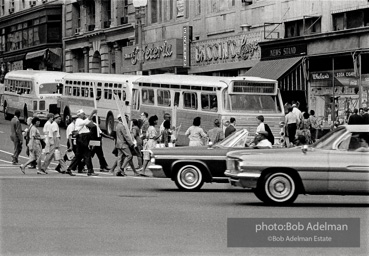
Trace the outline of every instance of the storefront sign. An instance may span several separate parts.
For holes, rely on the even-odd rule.
[[[332,72],[326,71],[322,71],[324,72],[311,72],[310,75],[310,79],[312,82],[314,81],[331,80],[332,78]],[[336,78],[355,78],[355,72],[352,70],[339,70],[334,72]]]
[[[173,53],[172,49],[172,45],[170,43],[169,45],[167,41],[165,41],[160,45],[148,45],[144,46],[143,52],[144,56],[144,61],[153,60],[161,58],[171,57]],[[124,58],[125,60],[130,59],[132,65],[136,65],[138,62],[139,50],[139,46],[135,47],[134,48],[131,53],[126,53],[124,54]]]
[[[204,65],[244,61],[251,60],[260,60],[260,48],[258,43],[262,40],[262,32],[256,32],[229,37],[203,41],[194,43],[191,46],[191,66],[204,66]]]
[[[161,42],[157,42],[148,44],[144,44],[143,49],[143,70],[159,68],[164,67],[177,66],[181,66],[183,63],[183,43],[181,39],[170,39]],[[136,71],[139,65],[139,52],[140,50],[138,46],[129,46],[122,48],[122,54],[123,58],[122,67],[122,72],[129,72]],[[180,64],[177,63],[180,62]]]
[[[300,44],[298,45],[294,45],[282,47],[263,47],[261,50],[261,58],[263,59],[282,58],[291,57],[302,56],[307,54],[307,45],[305,44]]]
[[[190,63],[190,42],[192,39],[192,26],[184,26],[183,29],[183,67],[189,67]]]

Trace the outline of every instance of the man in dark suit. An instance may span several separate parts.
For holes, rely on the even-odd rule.
[[[362,116],[362,124],[369,124],[369,118],[368,107],[365,107],[364,110],[364,114]]]
[[[227,137],[236,131],[235,124],[236,126],[236,119],[233,117],[231,117],[230,120],[230,125],[226,128],[225,133],[225,138]]]
[[[135,145],[133,141],[130,133],[127,126],[123,122],[122,117],[119,113],[118,118],[118,123],[116,127],[116,147],[118,151],[118,155],[117,162],[120,169],[121,170],[116,173],[116,176],[127,176],[125,172],[125,168],[129,163],[135,175],[137,176],[139,175],[134,166],[132,161],[133,157],[132,153],[131,152],[131,148],[134,148]]]
[[[348,124],[361,124],[363,123],[363,119],[361,115],[358,114],[358,109],[355,108],[354,111],[354,113],[349,117]]]
[[[14,144],[14,153],[12,156],[12,164],[14,165],[18,164],[18,157],[21,152],[22,148],[23,140],[22,132],[22,128],[21,124],[19,120],[20,115],[20,111],[18,110],[16,110],[14,116],[11,121],[11,133],[10,137]]]

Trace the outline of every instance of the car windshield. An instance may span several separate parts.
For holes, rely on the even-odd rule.
[[[58,89],[58,85],[60,84],[56,83],[44,83],[39,86],[39,94],[59,94]]]
[[[242,129],[242,130],[237,131],[218,143],[213,147],[217,147],[220,148],[237,147],[245,147],[246,142],[248,137],[248,132],[246,129]]]
[[[338,128],[330,132],[325,135],[315,143],[311,146],[317,149],[325,149],[329,150],[333,149],[333,144],[339,137],[343,135],[346,131],[345,127],[338,127]]]

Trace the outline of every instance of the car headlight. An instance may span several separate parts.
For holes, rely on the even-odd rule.
[[[150,162],[153,164],[155,164],[155,157],[151,157]]]
[[[241,167],[243,163],[244,162],[236,159],[227,159],[226,163],[227,165],[227,170],[232,170],[241,171]]]

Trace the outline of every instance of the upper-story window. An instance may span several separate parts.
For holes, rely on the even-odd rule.
[[[158,21],[158,0],[151,0],[151,23],[157,23]]]
[[[321,18],[322,17],[319,16],[315,17],[308,17],[298,20],[291,21],[287,22],[284,23],[285,27],[285,38],[287,38],[299,36],[312,34],[321,32]]]
[[[336,31],[340,30],[356,28],[360,27],[369,26],[369,9],[363,9],[359,10],[356,10],[348,12],[340,13],[333,14],[333,30]]]
[[[210,13],[212,13],[221,11],[225,11],[235,6],[235,0],[225,0],[221,1],[217,0],[208,0],[210,1],[206,1],[208,5],[209,14]]]
[[[195,0],[195,2],[194,6],[195,10],[194,9],[195,16],[197,16],[201,15],[201,0]]]

